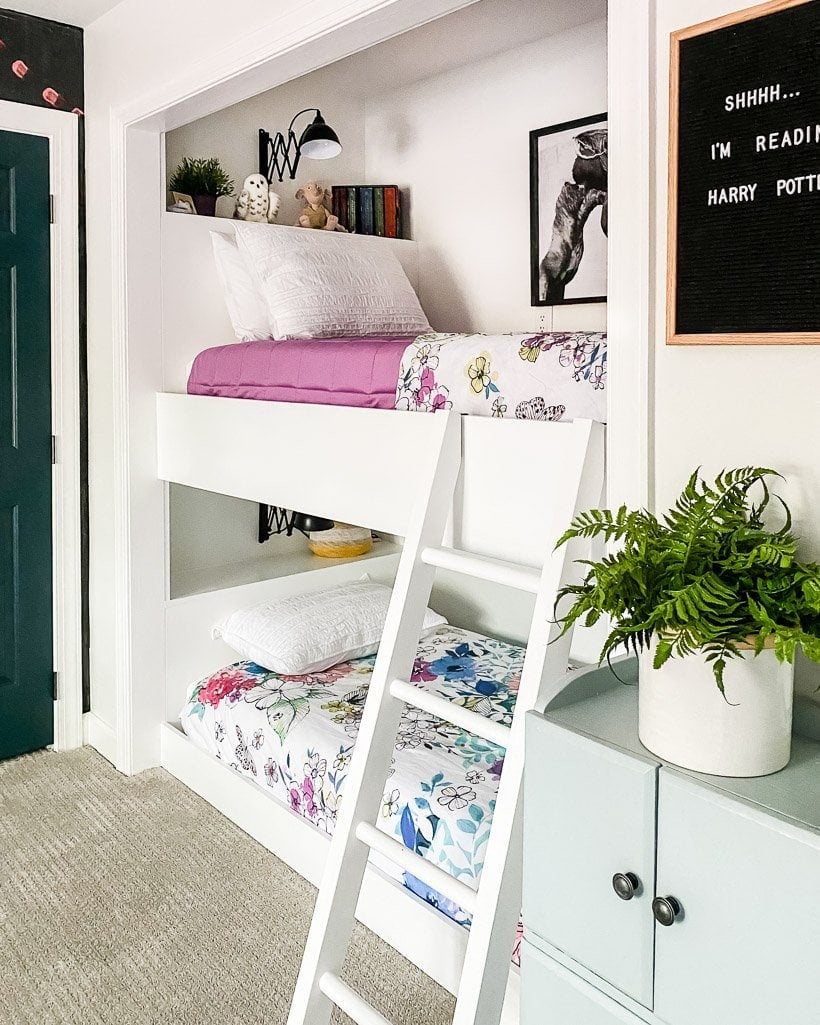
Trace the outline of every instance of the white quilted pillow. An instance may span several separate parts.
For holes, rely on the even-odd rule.
[[[234,238],[217,231],[210,231],[218,278],[222,286],[227,309],[237,340],[244,341],[266,340],[271,338],[267,307],[256,282],[247,267]]]
[[[389,587],[366,580],[346,583],[318,592],[281,597],[233,612],[213,628],[212,637],[221,639],[242,657],[281,675],[298,675],[322,670],[341,662],[372,654],[377,650],[384,627],[391,591]],[[425,616],[423,634],[447,622],[445,618],[428,609]]]
[[[236,223],[237,242],[248,267],[256,276],[268,310],[271,331],[274,339],[359,336],[415,336],[431,330],[428,321],[398,259],[386,248],[377,255],[365,250],[346,234],[316,230],[277,228],[250,223]]]

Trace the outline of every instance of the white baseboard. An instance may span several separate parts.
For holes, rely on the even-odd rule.
[[[114,765],[116,758],[116,737],[114,729],[107,724],[92,712],[83,714],[83,743],[92,747]]]

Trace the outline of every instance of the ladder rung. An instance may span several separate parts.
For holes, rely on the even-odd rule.
[[[501,747],[505,747],[509,744],[510,728],[414,685],[402,680],[394,680],[390,686],[390,693],[408,705],[418,708]]]
[[[356,828],[356,837],[373,850],[381,854],[403,870],[416,877],[470,913],[474,911],[477,898],[476,892],[456,878],[404,846],[401,842],[386,834],[370,823],[360,822]]]
[[[350,1018],[358,1025],[393,1025],[389,1021],[364,1000],[334,974],[326,971],[318,980],[318,986],[322,993],[326,996]]]
[[[527,566],[444,547],[426,547],[421,554],[421,559],[426,564],[535,594],[539,588],[541,580],[541,571]]]

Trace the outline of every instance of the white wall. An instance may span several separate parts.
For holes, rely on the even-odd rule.
[[[606,328],[606,306],[531,307],[529,281],[529,131],[607,110],[606,23],[601,19],[370,100],[367,105],[365,151],[367,180],[407,186],[410,197],[409,219],[413,237],[420,245],[420,298],[432,325],[439,330],[500,332],[538,330],[542,313],[547,315],[547,328]]]
[[[372,62],[357,55],[169,132],[166,143],[168,173],[183,156],[218,156],[238,183],[255,165],[257,127],[286,128],[293,113],[309,103],[320,106],[343,140],[343,154],[325,164],[304,160],[296,181],[315,175],[328,183],[359,182],[399,184],[404,191],[409,234],[420,243],[420,297],[433,326],[440,330],[523,331],[545,328],[606,329],[606,305],[573,305],[551,308],[532,308],[529,293],[529,131],[606,110],[606,21],[599,19],[387,91],[391,42],[375,49]],[[292,223],[299,205],[293,197],[297,185],[288,180],[278,189],[284,200],[280,223]],[[550,18],[533,21],[533,33],[547,33]],[[407,38],[410,53],[424,43],[418,33]],[[444,23],[435,44],[441,49],[448,47]],[[452,17],[454,40],[460,33],[463,16]],[[222,200],[218,212],[230,216],[233,201]],[[600,12],[600,4],[587,4],[585,10]],[[470,31],[482,31],[478,21]]]
[[[654,395],[655,443],[654,469],[656,501],[661,509],[677,495],[691,471],[701,463],[705,474],[714,474],[724,467],[752,464],[775,467],[788,477],[788,485],[781,490],[795,514],[795,532],[804,538],[803,553],[805,558],[820,559],[820,459],[817,454],[820,437],[820,405],[817,382],[820,378],[820,346],[665,346],[665,302],[669,32],[743,8],[745,4],[732,0],[657,0],[655,77],[657,115],[653,137],[656,179],[654,251],[656,264],[655,383]],[[797,689],[812,695],[820,684],[820,667],[803,662],[797,666]]]
[[[277,223],[293,225],[303,204],[294,197],[298,186],[311,179],[317,179],[326,184],[357,182],[364,178],[364,120],[363,101],[339,89],[339,77],[332,66],[315,72],[169,132],[166,137],[166,160],[168,178],[183,156],[218,157],[235,182],[237,195],[246,176],[257,171],[258,153],[258,128],[264,128],[273,136],[278,130],[286,133],[292,117],[303,108],[313,106],[320,108],[325,119],[336,131],[343,145],[342,153],[330,161],[300,160],[295,182],[288,177],[281,183],[274,181],[274,186],[283,201]],[[219,200],[217,211],[219,216],[232,216],[235,200],[227,197]],[[304,113],[294,126],[297,136],[313,117]]]

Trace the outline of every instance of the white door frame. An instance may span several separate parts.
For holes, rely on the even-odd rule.
[[[607,501],[610,506],[651,507],[653,502],[653,372],[652,209],[654,184],[651,159],[653,101],[652,70],[655,0],[608,0],[609,222],[608,297],[608,355]]]
[[[78,119],[74,114],[0,100],[0,130],[43,137],[49,140],[50,191],[54,198],[54,222],[51,227],[51,240],[52,431],[56,439],[56,460],[52,477],[53,607],[53,663],[59,679],[54,710],[54,749],[67,750],[82,745],[82,592],[81,571],[79,317]]]
[[[163,390],[159,251],[164,192],[164,132],[304,74],[476,1],[473,0],[352,0],[299,27],[284,19],[250,29],[246,37],[186,69],[179,78],[155,83],[150,91],[108,111],[111,181],[112,338],[114,381],[114,525],[116,742],[115,765],[129,774],[159,763],[160,724],[164,717],[164,603],[166,595],[166,510],[164,488],[155,475],[155,392]],[[610,208],[610,403],[609,452],[610,500],[646,504],[649,487],[649,229],[649,87],[645,53],[640,49],[648,39],[652,0],[610,0],[610,70],[611,192],[619,198]]]

